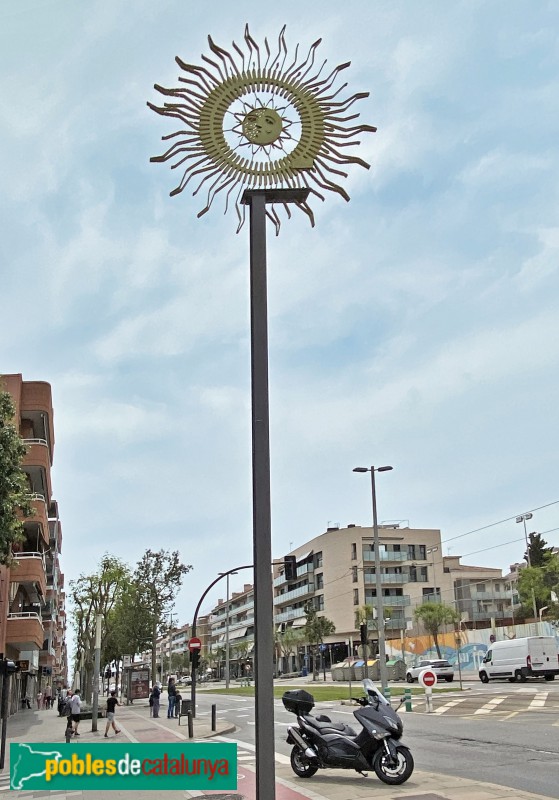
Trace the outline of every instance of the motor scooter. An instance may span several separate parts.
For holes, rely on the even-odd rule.
[[[361,706],[352,713],[363,728],[358,734],[348,724],[332,722],[326,715],[311,716],[310,712],[314,706],[314,697],[304,690],[286,691],[282,697],[282,702],[287,710],[297,715],[297,726],[288,726],[287,742],[293,745],[291,753],[291,766],[296,775],[302,778],[310,778],[320,769],[330,768],[353,769],[366,777],[366,771],[372,768],[380,780],[389,785],[401,784],[408,780],[414,770],[414,761],[410,750],[401,740],[404,725],[396,711],[370,679],[364,679],[365,696],[356,700]]]

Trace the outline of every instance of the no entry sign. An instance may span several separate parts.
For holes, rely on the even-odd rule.
[[[430,669],[425,669],[418,675],[418,681],[422,686],[426,688],[430,688],[434,686],[437,682],[437,677],[434,671]]]
[[[201,649],[201,641],[198,637],[194,637],[189,640],[188,646],[190,652],[196,651]]]

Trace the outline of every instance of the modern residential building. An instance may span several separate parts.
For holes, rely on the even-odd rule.
[[[343,660],[358,644],[358,617],[371,620],[369,638],[375,648],[376,632],[376,588],[374,534],[372,527],[349,525],[345,528],[331,527],[324,533],[308,541],[288,554],[295,557],[295,574],[288,577],[282,563],[273,568],[274,624],[279,640],[287,631],[300,632],[306,621],[305,608],[309,602],[335,624],[336,632],[325,638],[326,665]],[[401,638],[419,626],[414,620],[414,609],[428,600],[456,606],[465,627],[486,627],[498,621],[507,623],[511,615],[510,597],[508,603],[501,570],[462,565],[459,556],[442,556],[441,532],[437,529],[415,529],[392,523],[379,525],[379,556],[381,567],[385,635],[388,640]],[[250,655],[254,636],[253,587],[245,586],[243,592],[233,593],[229,604],[221,598],[212,611],[212,648],[223,651],[228,626],[234,675],[235,651]],[[298,645],[278,654],[278,671],[289,672],[300,668],[305,662],[309,665],[309,647],[301,639]]]
[[[5,375],[0,378],[0,389],[10,392],[15,404],[15,424],[28,449],[21,466],[27,475],[34,513],[33,516],[22,518],[24,529],[24,540],[13,547],[13,565],[9,568],[0,568],[0,652],[18,664],[19,670],[10,682],[10,708],[12,713],[20,707],[25,696],[33,700],[40,689],[48,683],[55,686],[57,681],[66,683],[67,673],[65,634],[64,583],[59,564],[62,538],[57,506],[52,496],[51,473],[54,451],[54,433],[51,388],[48,383],[23,381],[21,374]]]
[[[252,670],[252,653],[254,645],[254,590],[252,585],[244,583],[242,591],[237,592],[233,591],[228,600],[219,599],[210,616],[211,646],[211,662],[217,664],[218,677],[222,676],[225,663],[225,653],[227,640],[229,644],[229,658],[232,676],[242,675],[248,670]]]

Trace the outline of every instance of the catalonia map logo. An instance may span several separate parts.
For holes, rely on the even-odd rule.
[[[235,790],[237,786],[237,748],[234,743],[210,743],[140,744],[117,743],[108,748],[105,744],[87,744],[11,743],[10,748],[10,788],[17,791],[112,790]]]

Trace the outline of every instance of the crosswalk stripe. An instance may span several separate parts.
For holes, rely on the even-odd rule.
[[[495,698],[485,704],[480,708],[473,713],[477,715],[480,714],[488,714],[492,711],[499,705],[507,699],[506,696],[499,698]]]
[[[540,708],[544,706],[548,696],[549,692],[538,692],[533,699],[530,704],[528,708],[530,709],[535,708]]]
[[[443,714],[443,713],[461,703],[465,702],[469,698],[461,698],[455,699],[446,703],[446,704],[435,709],[435,713],[439,714]]]

